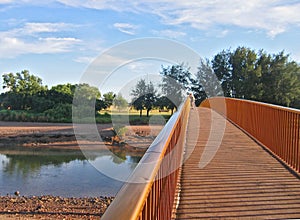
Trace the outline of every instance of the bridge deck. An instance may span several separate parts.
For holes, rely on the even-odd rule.
[[[300,180],[292,174],[274,158],[245,134],[229,122],[226,122],[226,128],[222,142],[216,154],[208,165],[201,169],[199,167],[199,162],[205,147],[210,128],[209,125],[211,118],[209,109],[200,108],[191,110],[188,128],[187,141],[187,155],[192,152],[191,156],[185,162],[182,170],[180,203],[177,210],[177,219],[226,218],[240,218],[255,219],[260,218],[264,219],[273,218],[300,218]],[[204,150],[213,154],[215,147],[213,143]],[[199,116],[200,124],[197,119]],[[219,119],[221,125],[221,117]]]

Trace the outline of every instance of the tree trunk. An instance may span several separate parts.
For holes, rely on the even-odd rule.
[[[140,117],[142,117],[142,108],[140,111]]]
[[[147,109],[147,117],[149,117],[149,115],[150,109]]]

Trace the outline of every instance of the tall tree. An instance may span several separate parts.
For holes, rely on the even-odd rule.
[[[113,93],[113,92],[109,92],[104,94],[103,93],[104,101],[106,108],[109,108],[113,105],[114,101],[115,97],[116,99],[116,94]]]
[[[261,79],[263,87],[262,101],[287,106],[291,106],[291,103],[296,103],[296,101],[300,96],[300,80],[299,82],[300,74],[300,68],[298,64],[293,61],[289,61],[289,56],[284,54],[283,51],[278,54],[271,56],[265,55],[265,54],[261,56],[260,63],[262,66],[262,75]]]
[[[143,79],[142,79],[138,81],[134,89],[132,89],[131,94],[132,98],[133,96],[132,104],[135,109],[139,111],[140,111],[140,117],[142,116],[142,112],[144,108],[144,96],[146,93],[146,81]]]
[[[253,50],[243,47],[239,47],[232,52],[230,50],[224,51],[216,55],[212,61],[212,66],[216,74],[221,81],[225,96],[249,99],[286,106],[292,106],[292,107],[300,105],[299,99],[300,95],[300,77],[299,64],[289,59],[289,55],[285,55],[283,51],[277,54],[268,54],[261,50],[257,53]]]
[[[101,94],[98,88],[89,85],[85,83],[81,84],[76,84],[75,87],[76,87],[73,99],[73,115],[80,118],[89,117],[95,114],[104,107],[102,100],[100,100]]]
[[[157,102],[157,91],[154,87],[154,85],[151,81],[147,84],[146,89],[146,94],[144,96],[144,104],[147,111],[147,117],[149,117],[149,115],[150,111],[154,108]]]
[[[73,100],[74,92],[75,94],[76,85],[73,85],[69,83],[65,84],[61,84],[54,86],[50,89],[48,93],[49,99],[53,100],[56,104],[61,103],[65,103],[72,104]]]
[[[172,111],[178,107],[181,103],[183,100],[183,95],[189,91],[196,91],[200,85],[196,85],[192,75],[190,71],[190,68],[183,63],[179,64],[178,64],[165,67],[163,65],[160,74],[163,75],[162,86],[161,84],[163,94],[168,100],[164,99],[160,99],[161,103],[165,103],[167,108],[172,110]]]
[[[160,74],[161,74],[166,77],[170,77],[172,79],[182,87],[186,90],[190,90],[190,88],[192,80],[192,75],[190,72],[190,68],[188,67],[187,67],[184,63],[180,64],[164,67],[163,65]],[[173,82],[172,84],[174,84]]]
[[[183,94],[185,90],[182,85],[172,78],[164,75],[162,79],[161,88],[163,96],[157,101],[159,101],[158,106],[159,104],[160,108],[164,108],[164,107],[172,111],[172,115],[175,109],[176,111],[177,109],[182,102],[183,100]]]
[[[213,71],[210,61],[208,59],[204,60],[200,60],[200,62],[196,76],[195,82],[192,90],[194,93],[195,98],[196,96],[196,105],[199,105],[205,98],[209,97],[220,96],[224,96],[221,83]]]
[[[132,104],[135,109],[140,111],[140,118],[142,115],[142,110],[145,109],[147,110],[147,117],[149,116],[149,112],[153,109],[155,105],[157,100],[157,96],[156,94],[157,92],[155,88],[154,89],[154,85],[151,81],[147,84],[145,80],[143,79],[142,79],[138,81],[134,89],[132,89],[131,94],[131,95],[133,98]]]
[[[261,86],[259,80],[261,73],[260,68],[258,68],[256,64],[257,62],[257,55],[255,51],[245,47],[239,47],[231,54],[230,63],[232,67],[231,77],[232,87],[232,92],[236,95],[233,95],[237,98],[254,99],[259,99],[259,91],[261,91]]]
[[[232,67],[230,62],[231,56],[231,51],[229,50],[224,50],[214,56],[213,60],[211,61],[212,65],[212,68],[217,77],[221,83],[223,91],[225,96],[231,96],[233,88],[232,82],[231,80],[232,74],[231,76]]]
[[[42,85],[42,79],[29,73],[29,70],[24,70],[15,74],[14,73],[4,74],[3,77],[3,88],[8,90],[8,92],[5,101],[5,105],[10,105],[11,109],[24,110],[28,110],[32,109],[33,101],[35,95],[35,99],[39,98],[39,96],[44,95],[48,88]]]
[[[22,73],[17,72],[16,74],[12,73],[6,74],[3,75],[3,88],[15,93],[21,94],[32,95],[47,90],[47,86],[43,86],[42,83],[42,79],[37,76],[30,74],[28,70],[24,70],[20,72]]]

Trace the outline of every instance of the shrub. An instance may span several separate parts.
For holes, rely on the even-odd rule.
[[[51,121],[56,122],[71,122],[72,120],[72,105],[70,104],[58,104],[53,108],[45,111],[44,114],[49,118],[51,118]]]

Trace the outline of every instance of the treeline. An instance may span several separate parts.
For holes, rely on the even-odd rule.
[[[249,48],[243,47],[239,47],[234,50],[229,49],[221,51],[210,60],[200,60],[197,73],[191,73],[189,68],[183,64],[170,66],[162,68],[161,74],[168,77],[165,81],[165,89],[170,95],[175,93],[177,97],[179,89],[167,82],[169,77],[182,86],[185,90],[193,93],[196,100],[196,105],[198,105],[206,98],[214,96],[221,96],[238,98],[252,100],[296,108],[300,108],[300,67],[298,63],[290,59],[289,55],[285,54],[283,51],[277,54],[269,54],[262,50],[257,52]],[[174,88],[168,88],[168,85],[172,85]]]
[[[244,47],[239,47],[234,50],[230,49],[221,51],[210,60],[200,60],[198,68],[196,73],[192,73],[189,67],[185,64],[181,64],[169,66],[162,66],[160,72],[162,79],[157,88],[152,82],[141,79],[131,91],[132,100],[130,104],[120,94],[116,95],[112,92],[101,95],[98,89],[87,84],[63,84],[54,86],[50,88],[42,84],[42,79],[25,70],[20,73],[3,74],[3,86],[6,91],[0,95],[0,120],[33,121],[66,122],[72,122],[72,112],[81,116],[94,114],[99,115],[99,110],[108,108],[113,105],[120,111],[125,108],[132,107],[140,112],[140,117],[145,109],[148,117],[152,109],[169,110],[173,113],[189,92],[193,93],[197,106],[206,98],[214,96],[225,96],[253,100],[290,107],[300,108],[300,65],[283,52],[276,54],[269,54],[262,50],[257,51]],[[112,122],[109,114],[108,116],[99,122]]]
[[[189,71],[189,68],[182,64],[177,65],[169,66],[166,67],[162,66],[161,75],[161,81],[156,85],[151,81],[148,82],[144,79],[139,80],[135,86],[131,91],[132,100],[130,105],[137,110],[140,111],[140,116],[142,116],[142,111],[146,109],[146,116],[148,117],[151,110],[154,109],[158,109],[161,111],[171,111],[171,116],[178,107],[182,102],[187,92],[192,81],[192,75]]]
[[[235,51],[225,50],[215,56],[211,62],[211,66],[221,83],[225,96],[254,100],[290,107],[300,108],[300,67],[297,62],[290,60],[289,56],[281,52],[277,54],[268,54],[262,50],[256,52],[248,48],[242,47],[238,47]]]
[[[3,88],[8,90],[0,95],[0,120],[27,121],[72,122],[72,106],[74,111],[80,111],[84,113],[90,111],[90,105],[96,106],[93,109],[96,113],[100,110],[108,107],[111,105],[115,95],[111,93],[104,94],[102,99],[100,99],[101,95],[97,88],[86,84],[72,84],[68,83],[54,86],[50,89],[46,86],[42,84],[42,79],[34,75],[30,74],[28,70],[24,70],[20,73],[11,73],[3,75]]]

